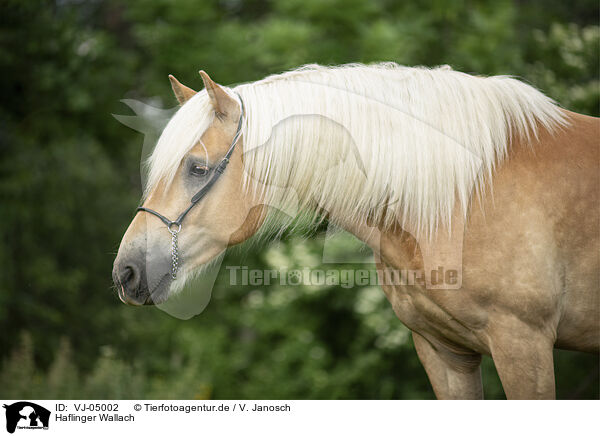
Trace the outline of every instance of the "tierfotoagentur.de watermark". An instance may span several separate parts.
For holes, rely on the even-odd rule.
[[[389,269],[379,272],[372,269],[324,269],[307,267],[296,269],[252,269],[246,266],[225,266],[229,273],[229,285],[256,286],[268,286],[274,284],[278,284],[282,286],[339,286],[346,289],[358,286],[373,286],[377,285],[408,286],[418,285],[442,289],[455,287],[459,282],[459,271],[451,269],[445,270],[443,265],[431,271],[402,269],[403,270]]]

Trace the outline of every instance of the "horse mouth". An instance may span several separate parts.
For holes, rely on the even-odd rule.
[[[143,302],[140,300],[136,300],[127,296],[127,293],[123,285],[119,285],[117,289],[117,293],[120,300],[123,303],[130,306],[136,306],[149,305],[154,304],[149,293],[147,297]]]
[[[117,293],[120,300],[123,303],[130,306],[145,306],[158,304],[162,302],[166,301],[166,298],[162,297],[160,292],[149,293],[144,300],[137,300],[128,297],[125,289],[123,285],[119,285],[117,289]],[[158,298],[153,298],[153,294],[158,294]]]

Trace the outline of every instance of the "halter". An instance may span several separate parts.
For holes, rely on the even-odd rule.
[[[182,226],[182,222],[185,217],[190,211],[208,192],[216,182],[225,170],[236,145],[242,133],[242,126],[245,113],[244,104],[240,95],[236,93],[240,101],[241,111],[236,133],[227,152],[219,164],[215,167],[213,175],[208,181],[191,199],[191,203],[179,216],[176,220],[172,221],[167,218],[163,215],[156,211],[145,207],[138,207],[135,212],[142,211],[147,212],[156,216],[167,226],[167,230],[171,233],[172,237],[171,251],[172,259],[172,265],[171,276],[174,281],[176,279],[178,268],[178,234],[181,230]]]

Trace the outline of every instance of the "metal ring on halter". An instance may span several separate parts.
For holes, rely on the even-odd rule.
[[[168,229],[171,234],[176,234],[180,232],[181,230],[181,223],[175,222],[170,222],[168,226]],[[177,225],[177,229],[175,230],[172,229],[173,226]]]

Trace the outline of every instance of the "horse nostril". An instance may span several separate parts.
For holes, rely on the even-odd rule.
[[[120,275],[119,280],[122,286],[130,290],[134,290],[138,287],[139,283],[139,273],[137,269],[134,265],[126,265],[123,269]]]
[[[129,280],[134,274],[133,268],[129,266],[128,266],[126,267],[125,267],[122,274],[121,275],[120,279],[122,283],[127,283]]]

